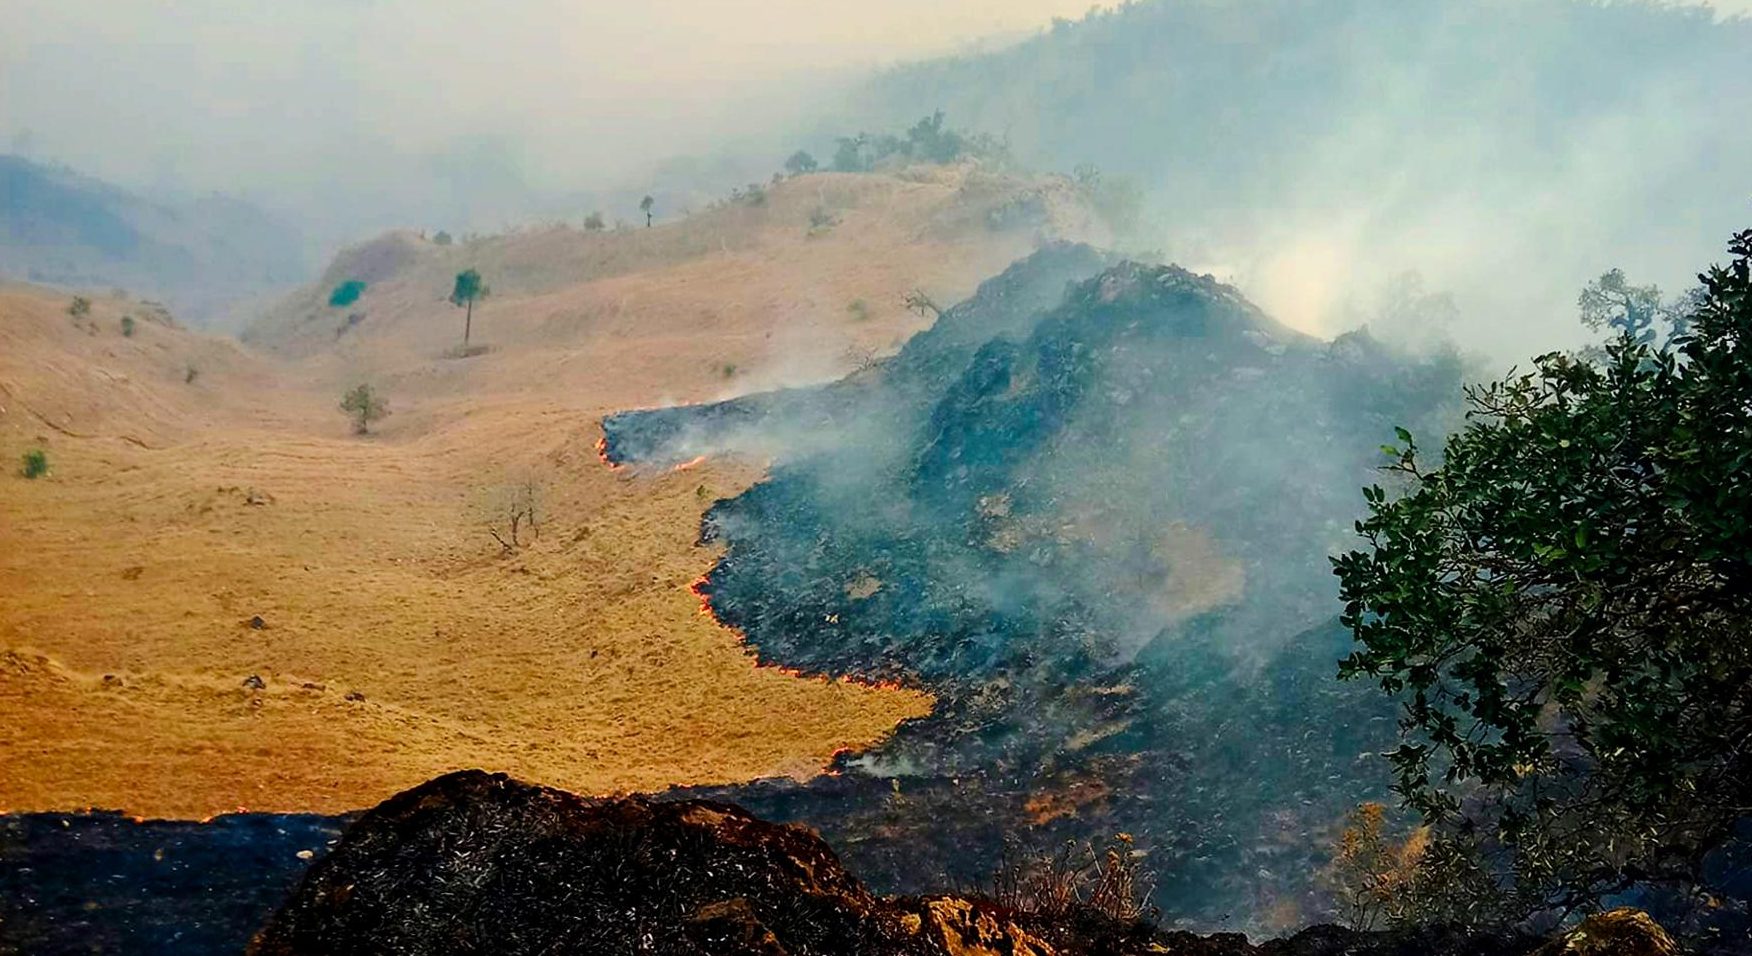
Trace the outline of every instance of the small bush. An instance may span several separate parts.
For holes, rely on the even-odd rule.
[[[344,308],[356,303],[367,287],[367,283],[358,279],[349,279],[337,285],[332,291],[328,301],[329,308]]]
[[[585,219],[583,223],[583,228],[588,232],[601,232],[606,229],[606,225],[603,215],[600,211],[596,211],[589,214]]]
[[[132,316],[126,315],[120,319],[120,329],[124,337],[132,337],[136,329],[136,321]]]
[[[191,364],[186,367],[185,372],[185,384],[193,384],[196,380],[199,374],[198,368]]]
[[[1154,876],[1142,864],[1142,854],[1135,847],[1130,834],[1118,834],[1109,845],[1098,850],[1093,844],[1068,842],[1057,853],[1024,855],[1007,848],[1002,863],[991,879],[992,901],[1021,914],[1055,920],[1064,918],[1079,908],[1087,908],[1124,923],[1133,923],[1151,914],[1147,901],[1154,888]]]
[[[82,317],[89,314],[91,304],[89,300],[82,296],[75,296],[67,309],[67,313],[73,317]]]
[[[764,206],[767,200],[766,188],[757,183],[751,183],[746,186],[733,189],[730,196],[730,203],[755,207]]]
[[[47,474],[49,469],[48,459],[44,450],[40,449],[33,449],[24,453],[22,460],[21,472],[22,476],[28,479],[35,479]]]
[[[438,246],[448,246],[452,244],[454,240],[452,236],[447,231],[441,230],[434,235],[433,240]]]
[[[864,321],[869,319],[871,314],[868,303],[864,299],[860,298],[851,301],[846,308],[848,315],[855,321]]]
[[[826,233],[839,223],[838,217],[824,207],[818,206],[810,213],[808,235],[815,236]]]
[[[1392,922],[1404,918],[1411,909],[1413,893],[1428,842],[1428,831],[1420,828],[1402,843],[1394,844],[1385,834],[1386,810],[1382,803],[1368,802],[1360,805],[1347,815],[1328,875],[1345,920],[1352,928],[1365,931],[1374,930],[1384,921]]]
[[[352,417],[354,434],[364,435],[369,434],[369,424],[390,414],[387,402],[373,390],[369,384],[360,384],[347,392],[339,404],[340,409]]]

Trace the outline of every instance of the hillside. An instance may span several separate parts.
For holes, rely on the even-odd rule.
[[[532,231],[445,246],[398,234],[357,247],[256,325],[245,348],[151,321],[122,336],[119,316],[144,305],[100,298],[76,321],[63,294],[22,288],[0,297],[5,412],[0,415],[0,596],[0,765],[0,808],[17,811],[109,807],[149,816],[196,817],[236,809],[338,812],[358,808],[456,766],[485,766],[589,793],[815,773],[842,747],[864,748],[929,707],[928,695],[848,680],[813,680],[754,665],[735,633],[702,616],[690,585],[710,569],[718,549],[696,544],[701,513],[759,478],[759,462],[710,461],[685,470],[609,470],[596,456],[600,416],[617,409],[726,397],[756,386],[833,378],[896,346],[929,321],[900,305],[915,286],[949,302],[1035,244],[1040,229],[992,229],[989,208],[1051,186],[958,168],[884,176],[811,176],[771,187],[763,206],[730,205],[644,231]],[[494,291],[474,312],[475,340],[492,350],[465,360],[445,357],[460,339],[461,312],[443,300],[455,270],[478,267]],[[392,414],[365,436],[351,436],[337,399],[362,380],[386,394]],[[519,494],[537,502],[540,536],[506,553],[491,536]],[[368,282],[351,310],[328,309],[331,281],[342,275]],[[31,482],[15,465],[29,448],[46,449],[51,473]],[[829,207],[833,223],[810,230],[816,208]],[[367,317],[338,337],[349,310]]]
[[[921,893],[939,873],[967,882],[995,869],[1011,840],[1037,848],[1131,832],[1163,874],[1153,902],[1185,918],[1276,933],[1324,914],[1314,878],[1334,824],[1355,801],[1382,796],[1392,705],[1364,688],[1331,681],[1349,638],[1335,626],[1325,555],[1341,543],[1393,425],[1441,431],[1460,377],[1453,356],[1405,357],[1358,333],[1327,342],[1286,329],[1227,286],[1175,267],[1119,262],[1084,246],[1049,245],[988,281],[885,364],[836,384],[699,407],[619,413],[604,421],[611,459],[658,462],[758,447],[775,462],[765,480],[708,512],[701,535],[727,549],[699,589],[722,620],[745,633],[763,661],[825,675],[914,681],[937,697],[935,710],[823,780],[722,789],[710,794],[823,830],[880,890]]]
[[[304,252],[295,229],[245,200],[217,195],[176,202],[155,201],[61,167],[44,166],[17,156],[0,155],[0,278],[86,290],[121,288],[162,300],[197,323],[219,321],[242,301],[293,285],[305,278]]]

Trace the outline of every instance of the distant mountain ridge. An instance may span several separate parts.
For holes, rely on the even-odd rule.
[[[224,325],[228,305],[305,279],[304,252],[296,229],[246,200],[216,194],[182,202],[158,202],[66,168],[46,165],[12,155],[0,155],[0,277],[87,290],[117,287],[166,301],[177,313],[198,323]]]

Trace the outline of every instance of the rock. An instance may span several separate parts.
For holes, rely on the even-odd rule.
[[[258,675],[251,675],[242,681],[242,686],[250,690],[259,691],[265,689],[266,685],[265,680]]]
[[[266,626],[265,620],[259,615],[255,615],[250,618],[247,623],[250,628],[256,630],[263,630]]]
[[[1391,937],[1326,926],[1257,946],[1238,933],[1206,937],[1162,930],[1146,922],[1122,923],[1081,907],[1054,919],[1014,912],[988,900],[963,896],[879,897],[849,873],[818,835],[802,827],[766,823],[733,804],[643,797],[590,799],[480,771],[460,771],[397,795],[359,818],[252,940],[251,956],[342,956],[354,953],[436,954],[490,952],[498,956],[541,953],[664,954],[688,956],[1071,956],[1526,956],[1540,941],[1436,934]]]
[[[351,702],[364,702],[366,698],[363,693],[355,690],[347,692],[344,696],[344,700]]]
[[[1575,928],[1562,934],[1539,949],[1534,956],[1678,956],[1680,950],[1667,932],[1646,913],[1637,909],[1625,907],[1590,916]]]

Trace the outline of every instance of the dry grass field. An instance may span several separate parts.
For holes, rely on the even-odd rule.
[[[986,212],[1027,185],[955,169],[910,177],[816,175],[775,186],[761,206],[725,206],[656,228],[590,233],[554,227],[446,246],[398,233],[343,252],[327,276],[260,319],[243,346],[181,329],[127,298],[95,295],[88,316],[68,315],[68,293],[0,285],[0,811],[113,808],[148,817],[200,817],[233,809],[339,811],[365,806],[451,768],[483,767],[587,794],[815,773],[841,748],[867,746],[931,705],[919,692],[805,678],[755,666],[737,637],[706,616],[689,588],[716,556],[695,544],[701,512],[759,479],[762,463],[711,460],[679,472],[608,469],[594,453],[601,415],[619,408],[707,400],[753,389],[827,378],[894,347],[928,321],[900,305],[914,286],[948,302],[1029,249],[1032,233],[988,229]],[[444,300],[456,270],[477,267],[494,291],[474,312],[475,340],[491,350],[464,360],[445,356],[461,336],[462,312]],[[364,436],[352,435],[338,398],[361,381],[385,394],[393,413]],[[509,552],[493,540],[511,494],[533,494],[540,536]],[[329,289],[349,277],[369,283],[354,306],[329,309]],[[45,449],[51,472],[31,481],[18,474],[22,454]]]

